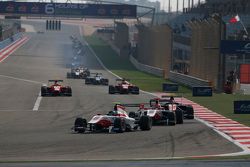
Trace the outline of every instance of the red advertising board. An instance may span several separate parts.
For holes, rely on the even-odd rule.
[[[240,67],[240,83],[245,84],[250,84],[250,64],[241,64]]]

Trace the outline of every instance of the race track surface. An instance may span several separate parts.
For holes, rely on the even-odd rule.
[[[143,93],[139,95],[108,95],[108,86],[91,86],[85,85],[83,80],[66,79],[66,74],[69,70],[75,54],[72,48],[72,42],[69,37],[73,34],[79,37],[79,27],[72,25],[62,25],[62,31],[48,31],[43,34],[36,33],[36,31],[45,29],[45,22],[38,22],[24,21],[24,24],[34,27],[26,33],[30,38],[30,40],[0,64],[0,161],[37,160],[75,160],[98,159],[118,159],[141,158],[174,157],[193,156],[228,153],[241,151],[241,149],[220,136],[211,129],[195,120],[185,120],[184,125],[168,126],[159,126],[153,127],[151,131],[144,131],[128,132],[121,134],[73,134],[70,129],[73,125],[74,119],[78,116],[83,116],[89,120],[95,114],[99,113],[104,114],[111,110],[113,106],[113,102],[130,103],[146,102],[154,96]],[[50,79],[63,79],[65,85],[69,85],[72,87],[73,97],[42,97],[38,111],[33,111],[42,84],[47,82]],[[115,77],[103,69],[89,50],[86,48],[85,55],[76,60],[88,67],[93,71],[101,72],[105,77],[109,78],[110,82],[114,83]]]

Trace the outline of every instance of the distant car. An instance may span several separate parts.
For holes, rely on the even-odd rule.
[[[108,85],[109,81],[108,79],[102,77],[102,73],[92,73],[91,72],[92,76],[91,75],[86,78],[85,80],[85,84],[90,85],[88,84],[97,85]]]
[[[37,31],[38,34],[44,34],[44,31],[38,30],[40,31]]]
[[[78,67],[76,68],[71,68],[71,72],[68,72],[67,74],[67,78],[83,79],[84,79],[90,76],[90,72],[88,68]]]
[[[152,121],[150,117],[145,115],[142,116],[137,120],[128,116],[125,110],[125,107],[121,105],[116,104],[113,111],[108,112],[108,114],[104,115],[98,114],[93,117],[89,122],[84,118],[79,118],[81,117],[76,118],[74,124],[73,131],[79,133],[83,133],[88,131],[91,132],[111,132],[122,133],[126,131],[134,131],[138,129],[139,128],[144,131],[149,130],[150,130],[152,125]]]
[[[49,80],[48,83],[48,85],[43,85],[41,88],[41,96],[72,96],[72,91],[70,86],[63,86],[62,84],[58,84],[63,82],[63,80]]]
[[[116,85],[109,85],[109,94],[117,94],[115,93],[124,94],[139,94],[139,87],[136,86],[128,82],[130,80],[126,79],[116,79],[117,82]]]

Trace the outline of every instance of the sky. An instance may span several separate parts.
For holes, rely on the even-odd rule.
[[[150,0],[150,1],[154,2],[152,1],[157,1],[161,2],[161,8],[167,10],[168,10],[169,0]],[[170,0],[171,7],[172,11],[176,11],[177,7],[176,8],[177,4],[177,0]],[[183,8],[183,0],[179,0],[179,4],[178,7],[179,5],[179,10],[182,10]],[[188,5],[188,0],[184,0],[184,6],[187,7]],[[198,2],[198,0],[194,0],[194,3],[197,4]],[[201,0],[201,2],[203,2],[206,0]],[[193,0],[189,0],[191,1]]]

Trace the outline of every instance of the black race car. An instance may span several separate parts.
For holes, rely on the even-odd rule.
[[[136,86],[128,82],[130,80],[126,79],[116,79],[117,83],[116,85],[109,85],[109,94],[113,94],[117,93],[122,94],[137,94],[138,96],[139,92],[139,87]]]
[[[150,102],[150,106],[156,105],[155,104],[157,100],[161,106],[162,107],[167,110],[177,111],[181,110],[183,113],[183,118],[188,119],[194,119],[194,110],[192,105],[187,105],[180,103],[179,103],[175,101],[173,96],[162,96],[162,98],[151,99]]]
[[[70,86],[64,86],[61,84],[58,83],[63,82],[63,80],[49,80],[48,83],[49,81],[48,85],[43,85],[41,88],[41,96],[72,96],[72,91]]]
[[[88,68],[78,67],[76,68],[71,68],[71,72],[68,72],[67,74],[67,78],[83,79],[85,79],[90,76],[90,72]]]
[[[86,78],[85,80],[85,84],[90,85],[88,84],[97,85],[108,85],[109,81],[108,79],[102,77],[102,73],[92,73],[91,72],[92,76],[91,75]]]

